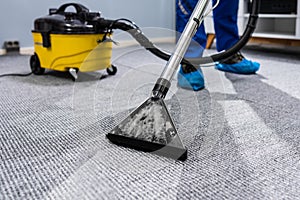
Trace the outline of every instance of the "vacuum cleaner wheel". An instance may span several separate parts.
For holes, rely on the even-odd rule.
[[[36,75],[41,75],[45,72],[45,68],[43,68],[40,66],[40,62],[38,57],[36,53],[30,57],[30,65],[32,73],[34,73]]]
[[[117,72],[117,67],[113,66],[115,65],[110,65],[112,66],[106,69],[106,70],[109,75],[115,75]]]

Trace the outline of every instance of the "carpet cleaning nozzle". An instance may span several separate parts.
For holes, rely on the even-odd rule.
[[[164,102],[162,98],[151,97],[136,109],[124,120],[109,133],[107,134],[107,138],[114,143],[122,146],[127,147],[168,157],[178,160],[185,160],[187,157],[187,149],[183,145],[168,111]]]
[[[152,96],[136,109],[125,119],[110,132],[106,135],[109,140],[114,143],[123,146],[168,157],[179,160],[187,160],[187,150],[182,143],[169,113],[163,99],[164,99],[170,87],[172,78],[177,70],[191,41],[191,39],[202,22],[209,0],[199,0],[182,34],[178,41],[176,46],[161,75],[158,79],[152,91]]]

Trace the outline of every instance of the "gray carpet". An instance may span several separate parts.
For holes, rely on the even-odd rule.
[[[261,63],[261,70],[255,75],[239,75],[220,72],[211,67],[203,68],[207,88],[198,92],[194,92],[177,88],[176,78],[172,83],[166,102],[177,127],[182,140],[188,149],[188,159],[184,162],[174,160],[113,145],[105,138],[105,134],[121,121],[134,108],[144,101],[148,96],[165,63],[139,47],[115,50],[112,62],[118,67],[118,73],[114,76],[107,76],[105,71],[79,74],[79,79],[73,82],[68,74],[47,70],[44,76],[12,77],[1,77],[0,82],[0,199],[294,199],[300,198],[300,79],[299,54],[290,54],[283,52],[269,52],[265,49],[254,50],[254,48],[244,50],[245,56]],[[0,73],[27,73],[29,69],[29,56],[1,56],[0,61]]]

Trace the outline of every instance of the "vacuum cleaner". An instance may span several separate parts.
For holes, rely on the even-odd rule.
[[[77,72],[86,72],[106,69],[109,75],[115,75],[118,69],[110,62],[112,54],[112,40],[108,39],[113,35],[113,30],[118,29],[126,31],[130,34],[145,48],[157,56],[163,59],[168,60],[170,56],[154,46],[152,42],[147,38],[136,24],[127,19],[122,19],[111,20],[103,18],[99,12],[90,12],[88,8],[78,3],[68,3],[60,6],[58,9],[54,8],[49,8],[49,14],[43,17],[38,18],[34,20],[34,28],[32,31],[35,52],[30,58],[30,65],[32,73],[36,75],[41,75],[45,72],[45,68],[57,71],[69,71],[72,76],[73,80],[77,80]],[[72,12],[66,11],[71,7],[75,8],[76,12]],[[190,63],[186,61],[184,63]]]
[[[184,64],[193,67],[200,64],[205,64],[224,60],[238,52],[248,41],[255,29],[259,11],[260,0],[253,0],[251,12],[246,29],[238,42],[229,50],[206,57],[186,60],[184,56],[193,36],[202,22],[205,15],[205,11],[210,1],[211,0],[199,0],[182,34],[177,43],[174,52],[170,55],[157,48],[143,33],[139,27],[128,19],[123,19],[111,20],[101,17],[100,13],[91,13],[87,8],[80,4],[71,3],[62,5],[59,9],[50,9],[48,16],[35,20],[35,28],[32,32],[35,44],[35,54],[30,58],[31,69],[34,74],[42,74],[46,68],[62,71],[68,71],[76,78],[76,71],[90,71],[112,67],[112,71],[108,70],[108,73],[114,74],[117,70],[110,62],[112,43],[109,38],[112,34],[114,29],[119,29],[127,32],[143,47],[158,57],[167,61],[166,66],[153,88],[151,96],[118,125],[105,135],[114,144],[164,156],[183,161],[187,159],[187,149],[183,144],[179,136],[172,119],[164,102],[164,99],[170,87],[172,79],[180,64]],[[90,60],[86,59],[87,55],[100,45],[98,53],[92,56]],[[65,12],[65,9],[70,6],[75,6],[76,13]],[[87,68],[82,67],[82,62],[88,62]]]
[[[172,79],[180,64],[181,63],[190,65],[197,64],[204,64],[223,60],[238,52],[247,42],[255,29],[258,16],[259,4],[259,0],[253,0],[252,11],[245,31],[237,44],[227,51],[208,57],[198,58],[200,59],[187,60],[183,58],[192,38],[203,20],[207,6],[210,0],[199,0],[181,36],[178,41],[174,51],[171,56],[167,55],[154,47],[151,44],[145,47],[154,54],[168,61],[164,69],[153,88],[151,96],[118,125],[109,132],[106,136],[111,142],[122,146],[156,154],[183,161],[187,159],[187,149],[183,144],[174,125],[173,121],[164,102],[164,99],[170,87]],[[144,39],[139,38],[136,40],[143,42]]]
[[[104,42],[104,37],[109,37],[112,33],[108,31],[107,27],[97,27],[94,21],[101,17],[99,12],[91,12],[83,5],[75,3],[62,4],[58,9],[49,9],[49,13],[47,16],[39,18],[34,21],[34,29],[32,33],[34,44],[35,53],[31,56],[30,61],[31,70],[33,74],[40,75],[44,73],[45,69],[49,69],[59,71],[69,71],[75,81],[77,78],[77,71],[86,72],[94,71],[106,69],[109,75],[113,75],[117,72],[117,68],[110,62],[112,54],[112,42]],[[77,12],[67,12],[68,7],[74,7]]]

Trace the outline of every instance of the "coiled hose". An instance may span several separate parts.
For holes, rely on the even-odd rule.
[[[224,60],[233,55],[242,49],[246,44],[250,38],[255,29],[258,18],[258,14],[260,5],[260,0],[252,0],[252,6],[251,11],[246,28],[244,32],[237,43],[229,49],[223,52],[218,53],[213,55],[204,57],[191,59],[187,59],[183,58],[180,64],[193,65],[198,65],[216,62]],[[168,61],[171,55],[162,51],[153,44],[134,23],[126,19],[108,20],[100,17],[97,21],[97,28],[102,29],[109,29],[107,30],[119,29],[128,32],[139,44],[152,53],[158,57],[167,61]]]

